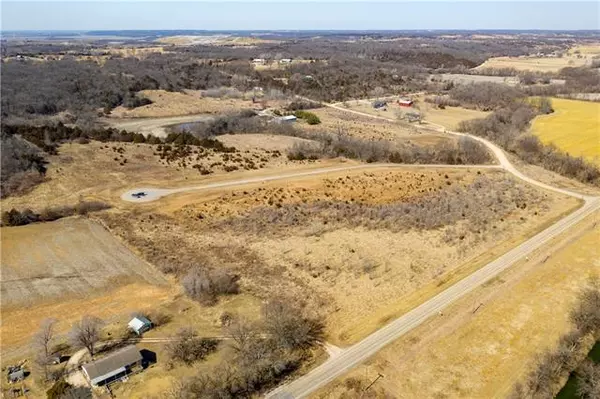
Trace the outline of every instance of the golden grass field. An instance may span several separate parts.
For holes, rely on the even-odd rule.
[[[261,234],[253,234],[251,226],[213,228],[211,224],[242,217],[256,208],[311,203],[324,199],[335,201],[349,201],[375,205],[411,201],[426,193],[467,184],[477,176],[476,170],[436,170],[410,167],[404,170],[382,168],[376,171],[336,172],[323,177],[295,179],[284,183],[278,182],[205,192],[182,193],[149,205],[136,215],[106,214],[106,220],[112,231],[136,248],[150,260],[163,258],[177,248],[180,260],[217,264],[242,275],[243,291],[264,299],[280,293],[308,298],[326,315],[329,342],[341,345],[355,342],[378,328],[394,317],[501,254],[550,222],[578,205],[578,201],[547,193],[542,205],[532,200],[525,211],[513,211],[494,223],[494,239],[474,239],[457,246],[446,240],[442,230],[414,230],[394,232],[386,229],[368,229],[360,227],[331,227],[319,224],[303,225],[270,234],[271,226],[266,226]],[[506,175],[502,171],[484,171],[490,179],[503,179]],[[527,198],[533,198],[541,193],[531,188],[526,188]],[[149,220],[148,214],[161,214]],[[151,248],[141,243],[154,242]]]
[[[513,68],[520,71],[558,72],[561,69],[567,67],[578,67],[591,64],[591,57],[586,57],[578,58],[575,56],[566,55],[561,58],[539,57],[529,57],[525,56],[517,57],[495,57],[487,60],[482,64],[475,68],[477,69],[492,68]]]
[[[377,397],[411,398],[420,397],[443,398],[506,398],[517,381],[522,378],[534,367],[540,355],[554,347],[560,337],[572,328],[568,316],[576,301],[577,294],[592,276],[600,277],[600,251],[597,245],[600,239],[599,213],[596,213],[567,234],[556,239],[500,276],[444,310],[443,316],[433,318],[397,341],[360,366],[315,394],[314,398],[359,398],[362,393],[352,387],[364,387],[380,373],[384,375],[372,389]]]
[[[544,143],[553,143],[559,148],[575,156],[580,156],[600,166],[600,103],[557,98],[553,98],[552,103],[555,113],[536,117],[532,124],[532,132],[540,137]]]

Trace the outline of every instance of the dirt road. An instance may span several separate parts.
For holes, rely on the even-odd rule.
[[[337,356],[332,358],[299,379],[278,388],[266,395],[267,398],[303,398],[366,360],[384,347],[419,325],[429,318],[434,317],[444,308],[496,276],[533,251],[567,230],[600,208],[600,197],[593,197],[547,185],[522,174],[510,162],[502,150],[494,144],[482,138],[456,132],[448,132],[442,127],[436,127],[450,134],[470,137],[484,144],[496,157],[502,168],[528,183],[550,190],[579,198],[585,201],[584,206],[475,272],[367,337],[358,343],[344,350]],[[329,104],[333,108],[369,117],[391,121],[392,119],[368,114]]]
[[[386,168],[449,168],[454,169],[458,168],[469,169],[498,169],[502,166],[494,165],[448,165],[442,164],[438,165],[406,164],[365,164],[360,165],[315,169],[309,171],[258,177],[224,182],[220,182],[196,186],[191,186],[174,189],[148,188],[137,188],[124,192],[121,196],[122,200],[130,202],[152,202],[169,195],[183,192],[213,189],[240,186],[250,184],[312,176],[330,173],[358,170],[362,170]],[[145,193],[141,197],[138,193]]]
[[[102,121],[111,127],[141,133],[145,136],[152,134],[158,137],[166,137],[167,133],[165,127],[178,124],[207,121],[213,119],[213,117],[206,114],[197,114],[192,115],[158,118],[128,118],[116,119],[107,118]]]
[[[502,168],[522,180],[536,186],[584,200],[584,205],[576,211],[536,235],[442,292],[428,300],[351,347],[342,350],[323,364],[302,377],[267,394],[267,398],[299,398],[304,397],[358,365],[404,334],[422,323],[429,318],[437,316],[442,309],[496,276],[530,253],[570,228],[600,208],[600,197],[594,197],[555,187],[537,181],[519,172],[510,162],[502,149],[487,140],[466,134],[447,131],[439,125],[426,124],[451,135],[467,136],[484,144],[494,155],[500,166],[483,166]],[[331,172],[363,168],[389,167],[389,165],[361,165],[349,167],[323,169],[284,175],[242,180],[176,189],[137,189],[138,192],[148,190],[146,197],[136,198],[131,196],[136,190],[128,191],[121,196],[122,200],[144,202],[153,201],[166,195],[184,191],[226,187],[245,184],[321,174]],[[393,121],[393,119],[382,117],[344,108],[334,104],[323,104],[332,108],[372,118]],[[472,168],[478,168],[482,166],[466,166]],[[408,165],[414,167],[423,165]],[[407,165],[393,165],[399,167]],[[445,165],[443,167],[457,167]],[[442,167],[438,165],[429,166]]]

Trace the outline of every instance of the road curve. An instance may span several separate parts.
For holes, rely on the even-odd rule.
[[[463,133],[447,131],[439,125],[427,124],[449,134],[468,137],[483,143],[497,158],[499,165],[426,165],[372,164],[330,168],[264,177],[253,178],[174,189],[164,189],[142,188],[128,191],[122,194],[121,198],[126,201],[135,202],[145,202],[154,201],[167,195],[188,191],[219,188],[323,174],[333,172],[386,167],[399,167],[502,168],[527,183],[549,190],[581,199],[585,202],[582,207],[458,282],[375,332],[356,344],[340,351],[337,355],[303,376],[268,393],[266,398],[300,398],[305,397],[361,363],[392,342],[433,316],[437,315],[439,311],[496,276],[530,253],[600,209],[600,197],[595,197],[551,186],[533,179],[521,173],[511,164],[503,150],[489,141],[482,138]],[[332,108],[372,118],[395,122],[394,119],[369,114],[344,108],[334,104],[322,104]],[[140,191],[148,192],[145,197],[136,198],[131,195]]]
[[[547,184],[538,181],[523,174],[511,164],[503,150],[495,144],[483,138],[465,133],[446,130],[443,126],[433,123],[427,122],[425,127],[430,126],[434,127],[441,132],[457,136],[468,137],[481,143],[487,147],[496,158],[501,167],[518,178],[533,185],[549,190],[585,200],[587,198],[594,198],[576,192],[551,186]],[[336,104],[329,104],[323,103],[322,105],[338,110],[376,119],[392,122],[398,122],[395,119],[366,113],[342,107]]]
[[[467,134],[447,131],[442,126],[430,124],[450,134],[469,137],[482,143],[493,153],[502,168],[522,180],[536,186],[584,200],[584,205],[577,210],[473,273],[370,335],[356,344],[351,346],[305,375],[268,393],[265,397],[274,399],[303,398],[360,364],[383,348],[422,323],[427,319],[438,314],[444,308],[496,276],[530,253],[600,209],[600,197],[594,197],[551,186],[533,179],[519,172],[510,162],[502,149],[485,139]],[[392,119],[368,114],[330,104],[323,104],[332,108],[382,120],[395,121]]]

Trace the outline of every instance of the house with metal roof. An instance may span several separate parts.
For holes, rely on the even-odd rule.
[[[134,332],[138,335],[140,335],[145,332],[149,330],[153,327],[152,323],[150,320],[143,316],[135,316],[128,324],[128,328]]]
[[[130,374],[142,366],[142,357],[140,352],[134,345],[130,345],[114,352],[101,359],[82,365],[83,373],[93,386],[101,386],[113,381],[125,378]]]
[[[297,121],[297,117],[293,115],[285,115],[287,116],[282,116],[275,119],[277,123],[292,123]]]

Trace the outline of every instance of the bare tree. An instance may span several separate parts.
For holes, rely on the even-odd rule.
[[[234,317],[230,324],[223,331],[233,339],[233,348],[238,352],[244,352],[252,341],[260,338],[260,332],[258,328],[255,324],[244,318],[238,317]]]
[[[571,314],[571,319],[579,330],[584,334],[593,333],[597,339],[600,335],[600,280],[595,279],[591,281],[591,285],[582,292],[578,306]]]
[[[377,100],[385,94],[385,90],[383,87],[377,86],[379,87],[375,87],[372,91],[372,94]]]
[[[288,298],[277,298],[267,303],[263,308],[265,328],[267,333],[271,335],[271,339],[280,347],[288,349],[305,349],[310,347],[323,338],[324,328],[322,321],[307,314],[306,310],[302,308]]]
[[[89,316],[84,316],[81,321],[74,324],[70,333],[70,339],[74,346],[86,348],[92,357],[95,355],[95,344],[100,340],[100,333],[103,325],[103,321],[97,317]]]
[[[50,362],[51,348],[55,338],[55,333],[54,328],[56,323],[56,319],[46,319],[42,321],[39,331],[33,337],[32,343],[36,352],[35,361],[37,364],[43,368],[45,380],[48,380],[48,365]]]
[[[169,342],[166,346],[167,351],[169,354],[171,361],[180,361],[188,365],[190,365],[197,361],[202,360],[217,349],[218,341],[208,338],[204,338],[198,337],[197,333],[192,329],[188,327],[184,327],[179,330],[175,336],[173,341]]]
[[[600,396],[600,364],[597,364],[588,359],[583,362],[583,363],[577,371],[577,394],[582,398],[586,399],[599,398]]]

